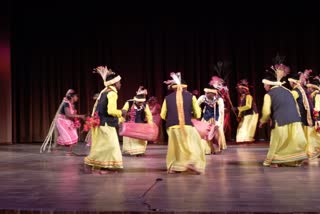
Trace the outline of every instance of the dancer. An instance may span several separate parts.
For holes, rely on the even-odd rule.
[[[81,115],[77,114],[77,111],[74,106],[79,99],[77,94],[74,89],[69,89],[64,97],[62,102],[59,107],[55,117],[51,125],[50,129],[46,138],[44,142],[41,147],[41,152],[45,151],[47,146],[49,151],[51,150],[52,136],[56,127],[57,135],[56,144],[64,146],[69,148],[67,155],[73,155],[72,149],[74,145],[78,142],[78,137],[77,128],[80,128],[81,124],[79,119],[85,120],[85,115]]]
[[[313,113],[312,111],[313,118],[315,122],[315,131],[320,134],[320,78],[319,76],[315,76],[313,79],[309,80],[309,82],[307,85],[307,89],[309,93],[309,97],[313,105]]]
[[[159,134],[157,140],[153,143],[157,143],[162,141],[163,139],[162,122],[160,115],[161,110],[161,106],[158,101],[157,97],[153,96],[149,98],[148,103],[149,108],[152,114],[152,118],[154,123],[158,126],[159,130]]]
[[[300,77],[303,75],[307,75],[303,73],[297,74],[299,73],[292,73],[288,79],[288,80],[292,89],[292,93],[298,105],[298,109],[301,117],[302,125],[306,139],[307,139],[307,151],[306,151],[309,157],[310,158],[314,158],[320,155],[320,136],[316,131],[314,127],[315,123],[313,116],[313,106],[309,99],[306,90],[306,88],[302,85],[306,83],[305,78],[309,78],[307,77]]]
[[[127,113],[126,122],[139,123],[151,123],[153,122],[151,113],[148,104],[146,104],[146,100],[147,90],[142,86],[140,86],[133,99],[126,102],[122,109],[126,111]],[[136,139],[124,136],[123,139],[123,146],[122,150],[123,154],[133,155],[140,156],[144,154],[146,150],[147,146],[147,141],[145,140]]]
[[[264,166],[278,167],[279,165],[288,166],[300,166],[303,160],[307,159],[306,148],[306,139],[301,125],[301,121],[294,98],[289,90],[282,86],[283,82],[280,82],[284,75],[285,65],[278,63],[273,68],[276,77],[270,76],[262,80],[264,87],[267,92],[264,97],[262,112],[262,116],[259,125],[260,128],[269,121],[270,116],[272,120],[272,127],[270,141],[270,145],[266,160],[263,163]]]
[[[212,85],[208,85],[210,86],[204,89],[205,95],[202,95],[198,98],[197,102],[199,106],[203,106],[203,114],[202,121],[205,121],[212,125],[214,130],[214,138],[211,140],[206,140],[202,139],[202,141],[205,146],[205,154],[216,154],[227,148],[226,143],[223,126],[224,124],[224,101],[218,93],[218,89]]]
[[[238,82],[237,86],[237,90],[239,95],[240,106],[234,109],[238,112],[238,114],[239,122],[237,130],[236,138],[236,142],[238,143],[243,142],[254,142],[255,140],[254,138],[258,121],[258,115],[256,105],[251,94],[250,95],[249,84],[247,80],[248,79],[243,79]]]
[[[105,88],[100,92],[93,109],[92,117],[96,111],[100,118],[100,126],[94,127],[92,129],[92,142],[91,149],[89,154],[84,160],[85,164],[93,167],[94,168],[99,168],[101,174],[111,171],[105,171],[102,169],[119,169],[123,168],[122,156],[120,148],[119,141],[116,129],[120,118],[125,116],[125,111],[118,110],[117,107],[118,91],[121,87],[121,82],[120,84],[121,77],[105,66],[100,66],[95,69],[95,72],[99,73],[103,79]]]
[[[186,171],[190,171],[199,174],[203,173],[205,169],[205,157],[204,146],[201,142],[201,139],[199,134],[193,126],[191,120],[192,116],[199,119],[201,116],[201,110],[194,96],[186,90],[187,85],[181,81],[181,73],[171,73],[172,80],[164,81],[173,92],[166,96],[161,109],[161,118],[166,120],[166,124],[168,136],[168,148],[166,161],[168,173],[174,173]]]
[[[213,67],[214,73],[216,74],[214,77],[213,75],[209,84],[219,88],[218,89],[219,94],[224,101],[224,124],[223,126],[225,138],[230,139],[230,141],[232,137],[231,119],[231,110],[235,113],[233,110],[233,106],[232,102],[230,98],[229,91],[227,84],[227,82],[232,70],[231,67],[231,63],[227,61],[218,61]]]

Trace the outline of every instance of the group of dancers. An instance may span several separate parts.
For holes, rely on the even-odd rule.
[[[154,97],[147,102],[147,91],[144,87],[140,87],[133,98],[125,103],[121,110],[117,106],[118,92],[121,87],[121,76],[105,66],[96,67],[95,71],[101,75],[105,87],[96,97],[91,117],[94,122],[88,135],[91,145],[89,155],[84,158],[84,163],[102,173],[114,172],[123,168],[123,162],[122,155],[144,155],[148,141],[124,136],[122,150],[121,152],[117,130],[118,125],[122,123],[156,123],[156,127],[161,128],[161,117],[165,122],[165,126],[168,136],[168,146],[166,159],[167,173],[189,172],[202,175],[205,171],[206,161],[205,155],[220,153],[227,148],[225,134],[225,128],[230,116],[228,112],[232,111],[237,115],[238,123],[236,142],[253,142],[257,126],[261,128],[265,123],[271,126],[270,144],[268,153],[263,165],[272,167],[285,166],[300,166],[303,161],[318,157],[320,153],[319,113],[320,109],[320,83],[319,78],[311,77],[311,69],[298,73],[291,73],[289,67],[284,65],[283,61],[278,61],[271,67],[272,69],[262,82],[266,91],[264,98],[260,121],[257,108],[250,90],[249,82],[245,79],[240,80],[236,86],[239,96],[239,106],[234,108],[229,96],[229,91],[223,78],[214,75],[205,90],[204,94],[197,98],[187,90],[187,84],[181,77],[181,73],[170,73],[171,79],[164,82],[170,92],[165,98],[161,108]],[[56,144],[67,146],[71,149],[78,141],[77,129],[81,125],[79,120],[87,120],[84,115],[77,114],[73,104],[79,99],[74,90],[69,90],[62,102],[51,126],[47,137],[41,148],[41,151],[50,150],[53,133],[57,130]],[[201,136],[195,125],[195,119],[209,126],[208,131],[213,137]]]

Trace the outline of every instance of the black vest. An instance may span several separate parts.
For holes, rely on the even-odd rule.
[[[108,108],[107,110],[108,103],[107,94],[110,92],[106,92],[101,95],[101,96],[96,109],[96,113],[97,111],[100,118],[100,126],[104,126],[106,122],[108,124],[106,125],[113,127],[117,127],[118,125],[118,118],[108,114]]]
[[[277,126],[283,126],[292,123],[297,122],[301,122],[301,119],[298,112],[297,108],[296,103],[292,94],[289,90],[284,88],[284,87],[279,86],[281,87],[275,87],[271,89],[268,93],[271,97],[272,108],[271,110],[273,125],[276,123],[279,125]]]
[[[145,118],[146,117],[145,110],[146,106],[144,103],[142,108],[141,110],[133,109],[132,106],[135,105],[133,100],[129,100],[128,103],[129,104],[128,113],[126,119],[126,121],[132,121],[131,115],[134,115],[135,119],[134,117],[134,122],[137,123],[146,123]]]
[[[170,94],[165,98],[166,102],[167,111],[166,120],[166,126],[167,128],[175,125],[179,125],[178,112],[177,113],[176,95],[176,91]],[[191,123],[192,115],[192,99],[193,95],[187,91],[183,91],[182,93],[183,99],[183,104],[185,120],[185,125],[189,125],[192,126],[192,121]]]
[[[301,91],[297,88],[296,88],[293,90],[297,92],[299,96],[297,100],[296,100],[298,105],[301,118],[301,122],[305,125],[308,125],[307,120],[307,112],[305,108],[304,107],[302,95]]]
[[[219,109],[218,100],[216,100],[215,107],[215,108],[210,106],[208,103],[204,102],[204,108],[203,119],[206,121],[211,120],[209,119],[214,118],[215,121],[218,121],[219,119]]]
[[[242,114],[240,116],[242,117],[247,115],[251,115],[255,112],[256,114],[257,110],[256,105],[254,101],[252,99],[252,104],[251,108],[240,113]],[[247,105],[246,104],[246,96],[241,100],[240,101],[240,107],[243,106]]]

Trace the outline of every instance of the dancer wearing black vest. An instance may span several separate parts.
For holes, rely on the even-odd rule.
[[[153,122],[151,113],[148,104],[146,104],[146,100],[147,90],[142,86],[140,86],[134,98],[126,102],[122,109],[126,111],[127,112],[126,117],[126,122],[139,123],[151,123]],[[146,150],[147,146],[147,141],[145,140],[136,139],[124,136],[123,139],[123,146],[122,150],[123,154],[140,156],[144,154]]]
[[[168,148],[166,160],[168,173],[174,173],[186,171],[189,171],[193,173],[200,174],[204,173],[206,163],[205,162],[205,150],[204,146],[201,142],[200,136],[196,129],[193,126],[191,121],[192,117],[199,118],[201,117],[201,110],[197,102],[196,97],[186,90],[187,85],[182,83],[180,73],[171,73],[172,80],[165,81],[169,89],[174,91],[172,93],[165,97],[161,111],[161,118],[165,120],[168,136]]]
[[[197,101],[198,105],[203,107],[203,111],[202,121],[208,122],[214,126],[214,136],[212,140],[207,140],[201,139],[205,147],[205,152],[208,156],[208,154],[215,154],[221,152],[227,148],[226,141],[223,128],[224,122],[224,114],[225,110],[224,105],[224,101],[220,95],[219,96],[218,88],[212,85],[210,85],[204,89],[205,94],[200,96]]]
[[[272,119],[272,127],[270,141],[270,145],[267,157],[263,163],[264,166],[278,167],[279,165],[288,166],[300,166],[303,160],[307,159],[306,148],[306,139],[301,124],[301,120],[294,97],[288,89],[282,86],[282,82],[279,81],[284,77],[285,65],[281,64],[277,64],[273,69],[275,73],[276,79],[274,76],[270,76],[262,80],[264,87],[267,92],[264,97],[262,112],[262,116],[259,125],[260,129],[264,124],[268,123],[270,118]]]
[[[292,89],[292,93],[297,103],[299,111],[301,117],[302,125],[307,142],[307,153],[309,157],[310,158],[314,158],[319,156],[320,154],[320,136],[316,131],[314,127],[315,123],[313,116],[313,105],[311,101],[308,96],[306,87],[303,84],[303,77],[301,78],[302,73],[292,73],[288,79],[289,82]]]
[[[111,172],[110,171],[102,170],[100,169],[119,169],[123,168],[122,156],[119,143],[118,136],[116,129],[117,126],[121,117],[124,117],[126,112],[118,109],[117,108],[118,91],[121,87],[121,82],[120,84],[121,77],[105,66],[98,66],[95,71],[100,74],[104,82],[105,87],[99,94],[94,106],[92,115],[96,112],[98,113],[100,120],[100,125],[96,127],[92,128],[92,143],[89,155],[84,159],[85,164],[92,166],[94,168],[99,168],[101,173]]]
[[[250,95],[249,83],[247,79],[243,79],[238,82],[237,86],[237,90],[239,95],[239,99],[240,105],[235,109],[238,113],[239,122],[237,130],[236,138],[236,142],[238,143],[245,142],[254,142],[255,140],[254,138],[258,121],[258,114],[257,110],[256,105],[251,94]]]

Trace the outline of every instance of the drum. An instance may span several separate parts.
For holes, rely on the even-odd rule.
[[[208,139],[208,135],[212,125],[207,122],[203,121],[195,120],[197,119],[193,119],[191,120],[193,124],[193,125],[196,129],[201,137],[201,138],[206,140]]]
[[[156,141],[158,137],[159,131],[159,130],[158,126],[154,123],[150,124],[146,123],[138,123],[126,122],[119,125],[119,135],[142,140],[151,141]]]

